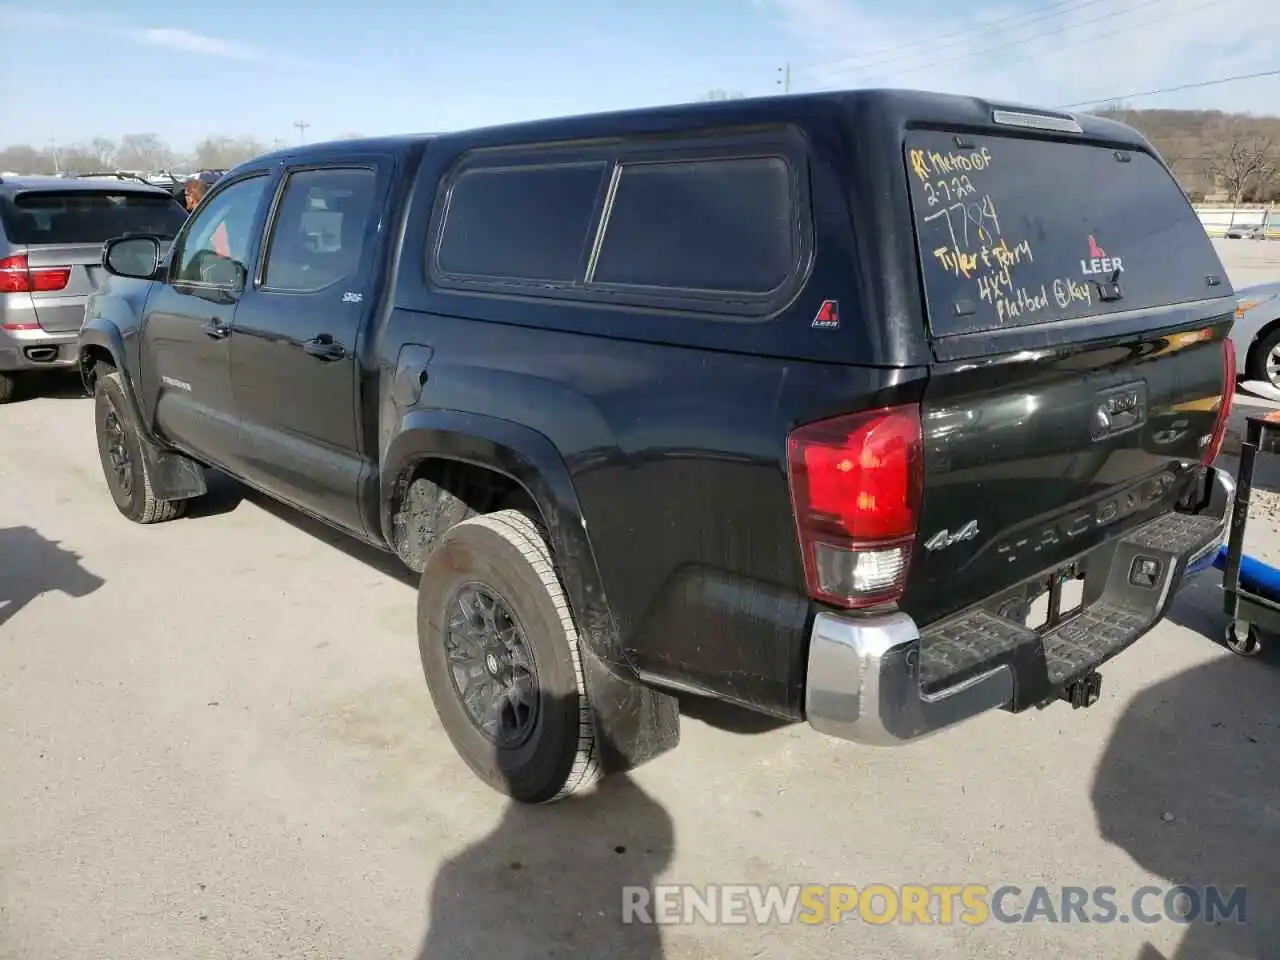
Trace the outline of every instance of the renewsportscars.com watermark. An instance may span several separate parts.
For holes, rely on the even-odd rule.
[[[622,889],[623,923],[658,924],[837,924],[856,919],[868,924],[977,925],[989,924],[1196,923],[1246,922],[1246,888],[1142,886],[1124,895],[1112,886],[1051,888],[1044,886],[957,884],[872,884],[861,888],[845,884],[776,886],[737,884],[699,886],[673,884],[650,887],[629,886]]]

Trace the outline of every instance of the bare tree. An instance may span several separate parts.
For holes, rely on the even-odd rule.
[[[98,167],[105,169],[113,167],[117,153],[117,144],[109,138],[99,136],[92,138],[85,147],[85,152],[93,156]]]
[[[206,138],[196,145],[193,155],[196,166],[207,169],[227,169],[266,153],[267,149],[261,142],[251,137],[212,136]]]
[[[171,166],[173,161],[173,152],[156,134],[150,133],[127,134],[122,137],[116,158],[120,168],[153,171]]]
[[[60,171],[75,173],[86,173],[100,169],[103,165],[100,160],[98,152],[89,144],[78,143],[56,148],[57,160],[57,165]]]
[[[9,172],[19,174],[46,174],[54,172],[53,157],[48,151],[40,150],[25,144],[16,144],[0,150],[0,172]]]
[[[1238,120],[1226,126],[1216,154],[1207,161],[1206,168],[1221,184],[1230,196],[1233,203],[1241,203],[1248,191],[1265,189],[1276,175],[1278,155],[1275,139],[1270,135],[1260,133]]]

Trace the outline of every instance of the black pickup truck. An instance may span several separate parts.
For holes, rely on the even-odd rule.
[[[1158,623],[1187,573],[1203,568],[1222,538],[1232,482],[1214,466],[1233,390],[1232,289],[1201,225],[1157,153],[1131,128],[1106,120],[915,92],[858,91],[687,105],[428,136],[309,145],[260,158],[226,174],[171,245],[137,235],[107,243],[102,262],[114,279],[90,302],[79,346],[107,484],[121,513],[142,524],[178,517],[211,466],[395,555],[420,575],[419,642],[428,688],[453,744],[480,777],[523,802],[555,800],[603,773],[645,762],[678,740],[678,693],[715,697],[861,743],[904,743],[988,710],[1093,703],[1101,665]]]

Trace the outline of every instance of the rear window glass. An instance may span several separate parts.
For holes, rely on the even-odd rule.
[[[736,158],[686,162],[623,164],[592,282],[602,284],[681,290],[735,292],[760,295],[774,291],[788,278],[795,260],[794,227],[791,180],[787,163],[779,158]]]
[[[448,209],[437,253],[437,266],[446,274],[504,280],[570,283],[580,278],[606,164],[599,162],[532,167],[482,168],[462,172],[451,190]]]
[[[5,232],[11,243],[28,245],[74,243],[101,243],[127,233],[149,233],[172,239],[186,220],[186,210],[170,195],[78,190],[61,192],[27,192],[16,195],[3,209]]]
[[[914,131],[906,137],[905,160],[931,330],[935,337],[1056,321],[1192,301],[1214,294],[1205,277],[1223,272],[1208,236],[1177,184],[1153,157],[1140,152],[1040,140],[999,137],[963,137],[936,131]]]

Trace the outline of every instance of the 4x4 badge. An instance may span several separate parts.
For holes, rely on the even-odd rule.
[[[839,311],[838,300],[825,300],[815,316],[811,326],[820,329],[833,329],[839,327]]]
[[[971,520],[962,527],[953,533],[946,529],[941,530],[924,543],[925,548],[931,552],[948,547],[961,542],[974,539],[978,535],[979,527],[976,520]]]

